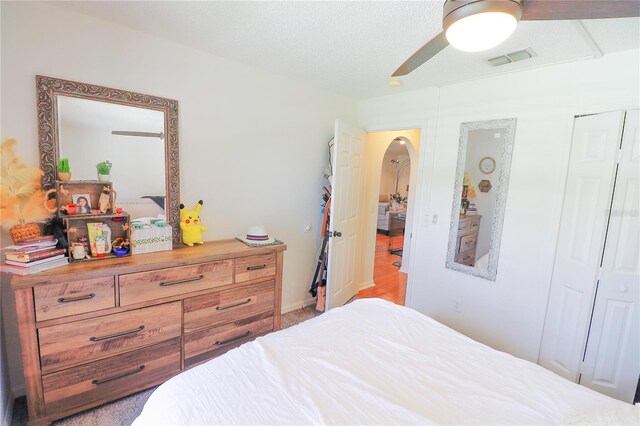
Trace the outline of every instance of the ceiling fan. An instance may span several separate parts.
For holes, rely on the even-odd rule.
[[[450,44],[461,50],[470,52],[486,50],[499,44],[511,35],[519,20],[571,20],[632,17],[640,17],[640,2],[636,0],[446,0],[443,7],[443,31],[437,35],[419,49],[393,73],[393,77],[403,76],[411,72],[430,59]]]
[[[115,131],[115,130],[110,133],[113,135],[130,136],[141,137],[145,137],[158,138],[161,140],[165,139],[164,138],[164,134],[163,132],[157,133],[151,132],[129,131]]]

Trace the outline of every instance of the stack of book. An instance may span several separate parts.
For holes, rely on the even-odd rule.
[[[466,211],[466,215],[476,215],[478,214],[477,209],[475,204],[471,203],[469,203]]]
[[[56,249],[57,239],[50,236],[26,240],[11,246],[13,250],[6,253],[6,260],[0,267],[0,271],[20,275],[28,275],[68,264],[68,259],[65,257],[66,249]]]

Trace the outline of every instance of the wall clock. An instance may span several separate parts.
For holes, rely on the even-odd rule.
[[[485,157],[480,160],[479,165],[480,171],[485,174],[490,174],[494,172],[496,165],[496,164],[495,160],[491,157]]]

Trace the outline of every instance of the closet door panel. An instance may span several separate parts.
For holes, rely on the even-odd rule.
[[[640,275],[640,220],[638,209],[640,205],[640,148],[639,111],[629,111],[626,117],[615,187],[600,276],[580,383],[600,392],[632,403],[640,372],[640,293],[639,289]]]
[[[564,201],[556,251],[553,274],[539,359],[539,364],[572,381],[578,381],[595,293],[596,280],[605,236],[609,206],[614,182],[614,176],[624,116],[623,111],[575,118],[575,122]]]

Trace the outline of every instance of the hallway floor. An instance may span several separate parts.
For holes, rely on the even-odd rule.
[[[378,233],[376,236],[376,246],[374,266],[374,278],[375,286],[360,291],[357,295],[358,298],[372,298],[376,297],[391,301],[397,304],[405,305],[407,274],[400,272],[399,267],[392,264],[401,260],[403,258],[389,253],[389,237]],[[392,237],[393,248],[402,247],[403,240],[403,236]]]

